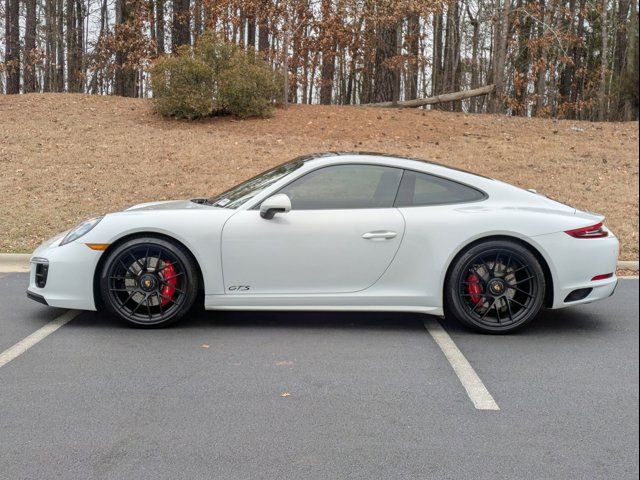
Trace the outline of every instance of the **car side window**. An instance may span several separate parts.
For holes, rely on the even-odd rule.
[[[348,164],[325,167],[309,173],[287,185],[279,192],[288,195],[294,210],[343,209],[392,208],[402,175],[402,169],[373,165]]]
[[[485,198],[485,194],[480,191],[468,186],[453,181],[427,174],[411,171],[405,171],[400,186],[395,203],[395,207],[418,206],[424,206],[444,204],[461,203],[477,201]]]

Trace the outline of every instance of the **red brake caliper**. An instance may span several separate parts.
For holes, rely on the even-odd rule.
[[[161,305],[164,306],[168,304],[172,300],[176,290],[177,283],[176,272],[174,267],[172,263],[165,261],[165,265],[162,271],[162,276],[165,282],[165,283],[161,290]]]
[[[476,274],[472,273],[467,277],[467,290],[470,295],[470,298],[473,303],[478,304],[483,301],[481,294],[482,288],[481,290],[480,279]]]

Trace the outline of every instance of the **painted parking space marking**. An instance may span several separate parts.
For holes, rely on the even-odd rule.
[[[72,320],[82,312],[75,310],[69,310],[56,318],[17,343],[0,354],[0,368],[7,364],[60,328]]]
[[[431,318],[424,321],[424,326],[444,354],[466,391],[476,409],[481,410],[499,410],[499,407],[471,365],[459,349],[446,331],[437,320]]]

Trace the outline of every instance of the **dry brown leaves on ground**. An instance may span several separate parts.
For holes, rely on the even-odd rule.
[[[594,123],[427,111],[328,106],[292,106],[287,110],[278,110],[272,119],[238,121],[231,118],[214,118],[196,122],[166,120],[152,114],[147,100],[66,94],[0,96],[0,252],[28,252],[50,235],[68,228],[87,217],[146,201],[212,195],[265,169],[299,155],[323,151],[372,151],[411,156],[459,167],[538,191],[582,209],[606,214],[608,226],[622,239],[622,259],[638,259],[638,123]]]

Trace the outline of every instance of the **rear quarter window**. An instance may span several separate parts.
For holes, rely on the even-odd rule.
[[[395,204],[396,207],[441,205],[444,204],[465,203],[478,201],[486,198],[486,194],[472,187],[439,177],[423,173],[406,170],[404,173],[400,185]]]

